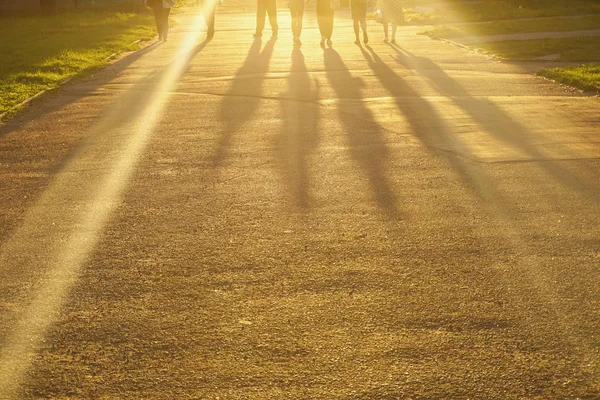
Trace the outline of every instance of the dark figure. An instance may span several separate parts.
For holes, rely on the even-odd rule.
[[[256,31],[254,35],[255,39],[261,37],[265,24],[266,15],[268,12],[268,15],[273,37],[277,37],[278,33],[277,14],[277,9],[276,0],[257,0],[257,16]]]
[[[356,44],[360,44],[359,33],[359,24],[362,29],[364,42],[366,45],[368,42],[368,37],[366,29],[366,20],[367,4],[367,0],[351,0],[350,3],[353,22],[354,31],[356,39],[354,43]]]
[[[396,33],[398,25],[404,24],[404,16],[402,6],[400,0],[378,0],[378,6],[381,11],[382,15],[382,23],[384,31],[384,42],[388,42],[388,37],[389,25],[391,22],[392,28],[392,36],[391,43],[396,43]]]
[[[145,0],[145,5],[151,7],[153,10],[155,18],[158,34],[158,40],[161,41],[166,42],[168,36],[169,24],[168,20],[171,9],[171,7],[175,4],[176,0]]]
[[[325,47],[324,46],[325,41],[327,41],[328,46],[332,46],[331,35],[332,37],[334,18],[334,10],[331,3],[331,0],[316,0],[316,11],[318,24],[321,35],[321,47]]]
[[[217,3],[220,0],[201,0],[202,6],[205,22],[207,26],[207,40],[211,40],[214,36],[215,30],[214,25],[215,27],[215,15]]]
[[[305,6],[304,0],[290,0],[289,5],[291,17],[291,27],[293,35],[293,40],[295,45],[301,45],[300,37],[302,30],[303,18]]]

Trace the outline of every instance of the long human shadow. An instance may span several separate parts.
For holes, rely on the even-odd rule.
[[[501,197],[499,193],[485,183],[480,173],[474,168],[474,164],[461,154],[464,147],[448,128],[447,122],[435,108],[383,61],[371,47],[367,46],[368,52],[361,46],[361,50],[370,68],[386,90],[391,94],[400,113],[404,116],[416,138],[423,144],[428,151],[447,162],[459,176],[461,180],[479,196],[489,201],[498,201]]]
[[[377,203],[391,216],[396,216],[400,214],[398,207],[398,200],[390,185],[386,172],[385,161],[388,154],[388,150],[383,137],[382,129],[375,120],[370,110],[363,105],[361,92],[362,80],[353,78],[348,69],[337,52],[333,48],[329,48],[324,51],[324,61],[327,77],[338,98],[337,106],[339,119],[343,123],[349,142],[349,150],[365,172]],[[352,110],[345,110],[346,104],[353,99]]]
[[[268,72],[270,60],[276,39],[272,37],[261,50],[262,42],[259,38],[253,41],[243,64],[236,73],[230,88],[222,101],[219,112],[219,121],[226,121],[226,126],[222,131],[215,151],[212,157],[212,167],[216,169],[220,168],[224,162],[234,134],[252,117],[261,101],[262,85]]]
[[[585,195],[590,193],[590,181],[584,181],[548,157],[536,147],[530,139],[533,135],[530,129],[515,120],[497,105],[485,99],[474,98],[456,80],[452,78],[438,65],[428,58],[417,56],[406,50],[390,44],[391,48],[397,53],[396,61],[406,67],[415,71],[420,75],[428,79],[431,85],[441,94],[445,96],[464,111],[488,133],[496,139],[521,150],[534,161],[544,161],[538,163],[549,175],[564,185]]]
[[[85,92],[76,92],[70,91],[68,96],[58,97],[55,93],[68,88],[60,87],[51,91],[46,95],[34,100],[33,102],[15,116],[4,123],[0,125],[0,137],[12,132],[22,127],[25,121],[29,121],[41,118],[46,114],[50,114],[80,100],[82,98],[87,96],[92,92],[116,78],[127,68],[148,53],[156,49],[161,43],[155,42],[118,60],[113,63],[103,71],[106,75],[106,79],[97,80],[94,85],[85,85]],[[76,80],[80,78],[75,76],[75,81],[68,83],[69,86],[79,84]],[[45,102],[44,107],[35,107],[40,102]],[[88,71],[83,71],[80,75],[85,75]]]
[[[306,66],[302,52],[298,49],[293,49],[291,69],[288,79],[286,92],[282,94],[281,108],[283,116],[282,127],[276,145],[277,152],[282,164],[283,171],[286,182],[290,187],[298,206],[302,209],[308,209],[310,205],[310,186],[307,159],[311,151],[316,147],[318,140],[318,129],[319,107],[315,102],[319,94],[318,82],[312,82]]]

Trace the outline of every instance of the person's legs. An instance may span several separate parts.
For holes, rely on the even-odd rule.
[[[392,22],[392,42],[395,43],[396,39],[396,33],[398,24],[396,22]]]
[[[160,5],[153,6],[155,16],[157,28],[159,36],[159,40],[167,41],[168,33],[168,17],[170,12],[170,8],[165,8]]]
[[[360,25],[362,29],[363,33],[363,39],[365,44],[369,43],[368,42],[367,28],[366,23],[366,19],[361,19],[360,21]]]
[[[214,26],[215,22],[215,11],[216,7],[215,0],[203,0],[203,11],[205,20],[207,27],[207,39],[212,39],[214,35],[215,30]]]
[[[321,37],[321,46],[323,46],[325,41],[327,28],[327,16],[317,14],[317,19],[319,30]]]
[[[258,37],[262,36],[262,32],[264,28],[267,9],[266,2],[265,0],[257,0],[257,13],[256,32],[254,36]]]
[[[292,30],[294,38],[295,41],[299,41],[300,35],[301,37],[303,17],[301,14],[296,14],[298,15],[292,16]]]
[[[384,42],[387,42],[388,40],[388,36],[389,24],[388,22],[384,20],[382,23],[384,31]]]
[[[168,34],[169,28],[169,17],[171,9],[172,8],[163,8],[163,41],[167,41]]]
[[[278,34],[277,12],[276,0],[267,0],[267,5],[266,10],[268,14],[270,25],[272,29],[273,35],[273,36],[277,36]]]
[[[332,11],[331,13],[327,15],[326,32],[327,43],[329,47],[330,46],[332,45],[332,41],[331,39],[333,30],[334,22],[334,15]]]
[[[162,19],[161,20],[160,10],[158,10],[162,7],[154,6],[152,8],[155,20],[158,36],[158,40],[161,41],[162,39],[162,27],[161,23]]]
[[[354,19],[353,22],[353,26],[356,40],[355,41],[356,45],[360,43],[359,34],[359,21],[356,19]]]

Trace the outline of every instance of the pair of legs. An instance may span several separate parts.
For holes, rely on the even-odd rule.
[[[384,20],[382,24],[383,24],[384,34],[385,38],[384,41],[387,42],[388,40],[389,22],[385,20]],[[396,22],[391,22],[392,28],[392,38],[391,42],[394,43],[396,42],[395,38],[398,25]]]
[[[290,3],[291,23],[291,27],[295,43],[300,43],[300,36],[302,31],[304,8],[304,0],[291,0]]]
[[[302,29],[303,19],[303,15],[301,14],[299,15],[293,15],[292,18],[292,31],[294,39],[294,42],[299,43],[300,41],[300,37]]]
[[[268,14],[270,25],[272,29],[273,36],[277,36],[278,32],[277,15],[277,11],[276,0],[257,0],[257,15],[256,32],[254,36],[258,37],[262,36],[262,32],[264,28],[265,24],[266,16]]]
[[[215,24],[215,20],[216,0],[202,0],[202,7],[206,25],[207,25],[207,40],[213,39],[215,30],[214,26]]]
[[[331,38],[333,30],[334,16],[334,10],[331,4],[331,0],[316,0],[316,8],[317,20],[321,36],[321,46],[323,46],[326,39],[329,46],[331,46]]]
[[[367,2],[366,0],[351,0],[351,13],[353,21],[353,26],[356,39],[355,43],[360,45],[359,32],[360,34],[359,25],[361,29],[362,27],[364,43],[367,44],[368,40],[366,20]]]
[[[360,20],[355,19],[353,22],[353,26],[356,39],[354,43],[358,44],[360,43],[359,34],[360,33],[359,24],[363,32],[363,39],[365,44],[369,43],[368,42],[368,37],[366,27],[366,19],[358,19]]]
[[[169,28],[169,24],[168,20],[171,8],[165,8],[160,5],[155,5],[153,8],[155,19],[156,24],[159,37],[159,40],[167,41],[168,32]]]
[[[327,39],[327,45],[331,46],[332,42],[331,39],[333,28],[333,24],[334,18],[333,12],[331,13],[321,15],[317,15],[318,24],[322,39],[321,40],[322,47]]]

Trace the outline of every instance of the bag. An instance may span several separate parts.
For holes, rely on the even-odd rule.
[[[378,23],[383,23],[383,15],[381,10],[378,6],[375,10],[375,21]]]

